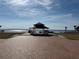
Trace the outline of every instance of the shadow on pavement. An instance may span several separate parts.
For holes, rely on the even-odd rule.
[[[44,35],[36,34],[31,35],[33,34],[30,35],[35,36],[44,36],[48,37],[53,36],[55,35],[51,35],[49,34],[46,35],[42,34]]]

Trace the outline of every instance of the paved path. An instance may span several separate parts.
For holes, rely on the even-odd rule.
[[[79,41],[77,40],[71,40],[65,39],[55,36],[46,37],[42,36],[43,37],[39,36],[27,36],[23,35],[25,36],[21,35],[23,36],[17,36],[13,38],[7,39],[0,39],[0,59],[79,59]]]

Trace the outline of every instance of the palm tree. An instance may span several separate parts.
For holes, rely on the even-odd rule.
[[[2,27],[0,24],[0,29]]]
[[[0,27],[2,27],[1,24]]]
[[[78,26],[74,25],[74,29],[76,32],[76,27]]]
[[[75,30],[79,32],[79,26],[77,26],[76,28],[77,29]]]
[[[0,24],[0,30],[1,32],[1,27],[2,27]]]

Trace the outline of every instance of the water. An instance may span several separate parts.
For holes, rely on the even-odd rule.
[[[29,31],[26,30],[6,30],[3,32],[9,32],[16,33],[27,32]]]
[[[14,30],[10,29],[12,30],[6,30],[3,32],[10,32],[17,33],[24,32],[28,32],[28,30],[16,30],[12,29]],[[66,31],[64,30],[55,30],[49,29],[49,32],[53,32],[58,33],[62,32],[62,33]],[[72,30],[67,30],[67,32],[70,32],[74,30]]]
[[[51,29],[48,31],[58,33],[62,33],[66,31],[64,30],[53,30]],[[67,30],[67,32],[73,32],[75,30]]]

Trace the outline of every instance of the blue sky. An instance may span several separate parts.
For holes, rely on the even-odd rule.
[[[75,25],[79,25],[79,0],[0,0],[0,24],[1,26],[2,24],[3,28],[26,28],[30,27],[34,24],[38,22],[41,22],[45,24],[50,28],[55,29],[64,29],[65,26],[68,26],[68,29],[73,29],[74,24]]]

